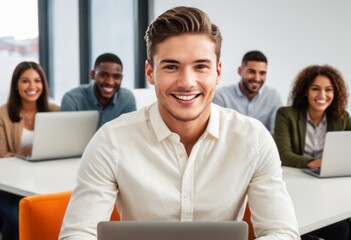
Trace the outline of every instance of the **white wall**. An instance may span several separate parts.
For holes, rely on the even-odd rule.
[[[267,84],[273,86],[279,90],[284,103],[287,102],[291,84],[298,72],[310,64],[329,64],[339,69],[345,78],[346,82],[350,87],[351,69],[351,31],[349,30],[351,21],[351,1],[343,0],[295,0],[291,1],[269,0],[221,0],[217,1],[209,0],[175,0],[171,1],[153,0],[154,7],[151,12],[155,14],[152,18],[159,15],[169,8],[180,5],[197,7],[205,11],[216,25],[220,27],[223,37],[222,57],[223,67],[223,78],[219,86],[224,86],[240,80],[236,72],[242,57],[247,51],[255,49],[260,50],[267,56],[269,62]]]

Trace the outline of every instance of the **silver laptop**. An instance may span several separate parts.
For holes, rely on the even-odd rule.
[[[321,167],[316,169],[303,169],[303,171],[314,176],[322,178],[327,177],[338,177],[351,176],[351,131],[334,131],[330,132],[327,132],[324,147],[322,159]]]
[[[71,111],[67,112],[40,112],[35,115],[34,137],[32,147],[32,154],[29,156],[21,156],[20,158],[30,161],[38,161],[77,157],[81,156],[86,146],[96,131],[99,118],[99,114],[98,111]]]
[[[100,222],[97,227],[97,239],[100,240],[248,240],[248,226],[246,222],[242,221],[211,222],[150,222],[128,221],[116,221],[114,222]]]

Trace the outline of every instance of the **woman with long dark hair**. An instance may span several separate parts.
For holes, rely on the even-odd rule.
[[[25,61],[18,64],[13,73],[8,100],[6,104],[0,107],[0,157],[10,157],[31,154],[33,137],[34,137],[34,128],[35,114],[38,112],[59,111],[59,106],[49,103],[48,98],[48,89],[47,80],[44,71],[36,62]],[[2,240],[14,240],[18,239],[18,206],[19,200],[23,197],[0,190],[0,217],[2,221]]]

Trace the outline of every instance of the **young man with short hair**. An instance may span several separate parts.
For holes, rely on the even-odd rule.
[[[60,239],[96,239],[96,227],[98,222],[108,220],[116,202],[123,221],[233,221],[242,219],[247,199],[250,205],[255,232],[258,239],[299,239],[296,220],[292,204],[282,179],[282,171],[278,152],[272,137],[260,122],[242,115],[230,109],[223,108],[211,103],[217,85],[221,79],[222,65],[220,59],[222,36],[217,26],[211,23],[207,15],[197,8],[183,7],[176,7],[165,12],[150,25],[146,33],[147,51],[148,58],[145,64],[145,71],[149,83],[154,85],[158,101],[145,109],[125,115],[104,125],[96,134],[88,146],[82,158],[78,176],[77,186],[73,192],[61,229]]]

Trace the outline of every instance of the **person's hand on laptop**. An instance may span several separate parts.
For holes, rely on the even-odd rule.
[[[21,149],[20,153],[22,153],[19,155],[26,156],[31,155],[32,150],[32,146],[28,146],[30,147],[26,147],[22,149]]]
[[[315,159],[311,160],[310,162],[308,162],[306,166],[309,168],[313,169],[314,168],[320,168],[321,166],[321,159]]]

